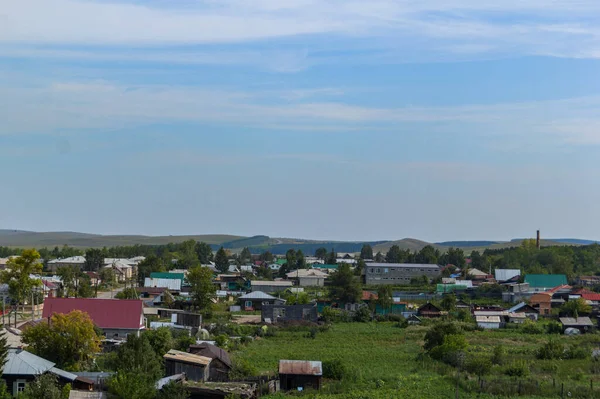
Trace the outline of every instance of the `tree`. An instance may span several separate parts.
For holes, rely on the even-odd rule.
[[[301,250],[298,250],[296,253],[296,268],[299,269],[306,269],[307,267],[305,256]]]
[[[480,270],[486,266],[485,262],[485,258],[481,255],[479,251],[472,251],[471,256],[471,266],[474,268],[480,269]]]
[[[388,251],[384,260],[388,263],[402,263],[406,262],[409,256],[411,255],[409,250],[401,250],[398,245],[393,245]]]
[[[392,286],[388,285],[380,285],[377,291],[378,298],[377,303],[386,314],[393,305]]]
[[[330,275],[330,294],[333,299],[345,303],[357,303],[362,293],[361,284],[354,275],[349,265],[347,264],[341,264],[337,270]]]
[[[460,268],[464,268],[466,264],[465,256],[463,250],[459,248],[449,248],[447,252],[440,257],[439,263],[444,265],[451,264],[456,266]]]
[[[170,328],[166,327],[160,327],[156,329],[146,330],[142,334],[146,336],[150,345],[156,354],[161,358],[174,346],[174,342],[172,334]]]
[[[179,244],[177,254],[177,263],[179,268],[186,269],[199,265],[199,259],[196,250],[196,245],[197,243],[193,240],[187,240]]]
[[[0,371],[6,363],[7,362],[9,345],[8,347],[8,345],[6,333],[3,327],[1,328],[0,329]],[[2,397],[0,394],[0,399],[2,399]]]
[[[175,303],[175,299],[171,293],[168,289],[165,289],[162,294],[162,301],[163,305],[167,307],[167,308],[171,308],[174,304]]]
[[[295,267],[296,269],[297,263],[296,253],[294,249],[289,249],[286,253],[287,268],[290,270]]]
[[[9,259],[5,270],[0,273],[0,282],[8,284],[10,297],[24,306],[25,301],[29,300],[34,289],[41,285],[41,281],[30,277],[30,275],[36,275],[42,272],[43,265],[39,262],[40,256],[38,252],[34,249],[27,249],[22,252],[21,256]]]
[[[366,266],[366,264],[364,260],[359,258],[354,269],[354,274],[357,276],[361,276]]]
[[[227,273],[229,269],[229,262],[227,254],[224,248],[222,246],[217,252],[215,258],[215,265],[217,270],[222,273]]]
[[[142,399],[153,398],[157,393],[155,387],[155,382],[150,380],[146,375],[140,375],[135,372],[123,370],[117,373],[107,381],[108,389],[110,396],[108,397],[115,399]]]
[[[104,262],[105,255],[101,249],[90,248],[86,251],[85,256],[86,259],[85,264],[85,270],[90,271],[98,271],[103,266]]]
[[[213,255],[212,248],[207,244],[203,242],[197,242],[195,246],[195,249],[197,256],[198,259],[201,264],[206,265],[213,261]]]
[[[375,256],[375,262],[380,263],[384,262],[385,261],[385,257],[381,252],[377,252],[377,254]]]
[[[560,312],[566,316],[571,317],[578,317],[579,315],[590,314],[592,310],[591,306],[586,303],[585,299],[581,298],[571,299],[561,307]]]
[[[321,247],[315,250],[315,257],[317,257],[319,259],[325,259],[328,253],[327,249],[323,247]]]
[[[94,297],[95,292],[91,284],[91,279],[86,273],[80,272],[78,277],[79,281],[78,289],[77,293],[77,297],[82,298],[89,298]]]
[[[139,297],[138,293],[136,289],[129,287],[131,288],[126,288],[116,294],[115,297],[116,299],[127,300],[134,299],[138,299]]]
[[[23,342],[29,345],[29,349],[39,356],[56,363],[59,368],[78,370],[91,363],[93,356],[101,351],[100,344],[100,338],[96,332],[93,322],[87,313],[76,310],[66,314],[55,313],[52,317],[50,324],[41,323],[25,330],[22,337]]]
[[[334,265],[337,264],[337,255],[334,250],[333,247],[331,251],[331,252],[328,253],[325,259],[325,263],[330,265]]]
[[[144,284],[145,278],[150,277],[151,273],[156,272],[163,272],[167,271],[166,265],[163,259],[158,257],[155,255],[150,255],[145,259],[138,264],[138,274],[137,272],[139,286],[143,286]]]
[[[415,263],[426,264],[437,264],[440,254],[439,250],[435,249],[432,245],[427,245],[421,249],[417,254],[415,258]]]
[[[272,280],[273,278],[273,272],[269,267],[265,266],[261,266],[256,269],[257,276],[259,279]]]
[[[451,293],[452,294],[447,294],[443,297],[440,305],[442,309],[448,311],[452,311],[456,309],[456,305],[457,299],[455,294]]]
[[[115,274],[112,268],[102,268],[99,273],[99,277],[102,282],[105,286],[110,287],[114,286],[116,279]]]
[[[239,258],[240,262],[243,264],[245,264],[251,261],[252,259],[252,255],[248,247],[245,247],[241,252]]]
[[[156,394],[156,399],[188,399],[190,395],[186,388],[183,384],[172,381],[167,384],[163,386],[161,390]]]
[[[215,295],[216,290],[215,286],[212,282],[212,272],[208,267],[198,266],[189,270],[187,277],[187,280],[191,287],[191,295],[195,306],[200,309],[208,311],[211,307],[212,301]],[[217,252],[217,259],[219,256]]]
[[[260,255],[260,260],[266,262],[272,262],[274,258],[272,253],[270,251],[266,251]]]
[[[364,244],[361,250],[360,257],[360,259],[364,259],[362,260],[369,259],[373,260],[373,250],[370,244]]]
[[[17,397],[20,399],[64,399],[69,397],[70,386],[67,384],[68,389],[63,392],[58,385],[58,378],[52,374],[48,373],[39,376],[33,381],[27,384],[24,391]]]

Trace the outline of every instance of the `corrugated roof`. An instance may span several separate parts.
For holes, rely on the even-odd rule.
[[[232,364],[228,353],[224,350],[214,345],[206,342],[199,344],[189,346],[189,352],[198,355],[211,358],[217,358],[225,364],[230,367]]]
[[[252,280],[251,283],[252,286],[281,286],[288,287],[293,285],[293,281],[268,281]]]
[[[299,269],[294,271],[287,273],[287,277],[290,278],[303,278],[310,277],[321,278],[328,277],[326,273],[322,271],[314,269]]]
[[[185,352],[175,350],[171,349],[168,353],[164,355],[164,359],[169,360],[186,363],[206,366],[209,365],[212,360],[211,358],[206,357]]]
[[[590,327],[594,325],[590,318],[588,317],[581,317],[575,318],[565,317],[559,319],[560,321],[563,325],[574,326],[582,326],[580,327],[590,326]]]
[[[71,390],[69,394],[69,399],[106,399],[108,395],[104,392],[99,392],[81,391]]]
[[[156,389],[161,390],[163,387],[171,382],[174,382],[179,381],[185,379],[185,374],[175,374],[177,375],[168,376],[160,379],[156,384]]]
[[[521,272],[520,269],[496,269],[494,273],[495,273],[495,279],[498,281],[506,281],[511,279],[516,276],[520,276]]]
[[[477,323],[499,323],[501,322],[500,317],[501,316],[476,316],[475,318]]]
[[[67,314],[74,310],[79,310],[87,313],[98,327],[104,328],[138,329],[143,328],[143,302],[140,300],[97,299],[98,298],[47,298],[44,303],[43,316],[45,318],[51,317],[55,313]]]
[[[162,279],[178,279],[183,281],[184,279],[184,273],[180,273],[160,272],[152,272],[150,275],[151,278]]]
[[[367,263],[365,264],[369,267],[388,267],[395,268],[393,267],[414,268],[434,268],[439,270],[439,266],[434,264],[420,264],[398,263],[381,263],[373,262],[371,263]]]
[[[50,374],[51,373],[70,381],[73,381],[78,378],[78,376],[69,372],[54,367],[49,370]]]
[[[289,360],[279,360],[279,374],[306,375],[322,376],[322,362],[320,361]]]
[[[48,371],[54,367],[54,363],[21,349],[9,349],[6,364],[4,365],[3,372],[4,375],[28,375],[35,376],[40,375]]]
[[[254,291],[252,292],[239,297],[239,299],[245,300],[250,299],[272,300],[278,299],[277,298],[261,291]]]
[[[525,277],[525,283],[529,283],[530,287],[537,288],[548,288],[555,287],[567,284],[567,280],[566,275],[562,274],[527,274]]]
[[[144,285],[146,287],[163,288],[175,291],[180,291],[183,279],[179,279],[157,278],[145,278]]]
[[[86,259],[84,256],[73,256],[73,257],[58,259],[51,260],[47,262],[48,264],[65,263],[85,263]]]

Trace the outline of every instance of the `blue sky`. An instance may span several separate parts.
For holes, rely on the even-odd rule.
[[[67,230],[99,233],[166,234],[222,233],[348,240],[418,238],[426,240],[501,239],[530,236],[539,228],[544,236],[599,239],[600,208],[600,2],[589,0],[563,2],[503,0],[356,1],[352,0],[157,0],[153,1],[35,0],[5,0],[0,17],[0,227],[44,231]]]

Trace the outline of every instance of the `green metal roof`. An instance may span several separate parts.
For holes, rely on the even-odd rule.
[[[277,259],[275,263],[279,265],[285,265],[287,263],[287,259],[285,258],[281,259]]]
[[[150,276],[151,278],[164,279],[178,279],[183,281],[184,279],[184,274],[182,273],[178,273],[158,272],[152,272]]]
[[[529,283],[530,287],[539,288],[551,288],[567,284],[567,280],[566,275],[562,274],[527,274],[525,277],[525,283]]]

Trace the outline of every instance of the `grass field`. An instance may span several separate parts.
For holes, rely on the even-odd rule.
[[[339,358],[349,371],[342,381],[326,380],[322,391],[305,395],[315,399],[362,398],[455,398],[456,370],[448,365],[420,356],[423,339],[427,326],[413,326],[406,329],[397,328],[392,322],[381,323],[345,323],[335,324],[327,331],[317,333],[315,339],[307,337],[307,332],[281,330],[273,337],[259,339],[234,354],[234,358],[242,359],[253,365],[263,374],[275,374],[279,359],[328,361]],[[514,393],[508,393],[504,397],[515,397],[517,390],[522,390],[521,398],[538,397],[558,397],[563,383],[565,395],[570,392],[572,397],[588,398],[600,397],[600,379],[590,373],[591,358],[568,360],[536,360],[535,351],[549,339],[546,335],[531,335],[508,330],[504,331],[469,331],[466,336],[470,345],[469,352],[491,355],[494,345],[501,344],[507,349],[506,357],[508,363],[520,360],[526,361],[531,373],[527,378],[509,377],[503,374],[504,366],[493,366],[489,375],[483,377],[485,387],[496,393],[514,389]],[[459,381],[461,398],[475,398],[498,397],[486,392],[478,393],[481,382],[477,376],[462,373]],[[599,338],[596,334],[578,337],[560,337],[561,342],[589,348],[595,347]],[[589,389],[591,381],[598,389],[593,394]],[[281,398],[284,394],[277,394],[270,398]]]

